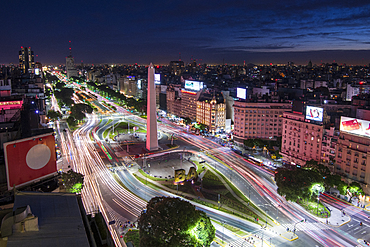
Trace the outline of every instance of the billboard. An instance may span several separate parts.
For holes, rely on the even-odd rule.
[[[346,117],[341,116],[340,127],[340,131],[346,132],[363,136],[370,137],[370,121],[363,120],[354,118]]]
[[[55,145],[55,140],[52,132],[47,134],[39,135],[2,144],[4,147],[4,152],[6,169],[8,189],[11,190],[13,186],[17,187],[51,176],[57,172]]]
[[[237,88],[237,98],[246,99],[246,88]]]
[[[202,89],[203,89],[203,82],[197,81],[195,81],[185,80],[185,89],[193,90],[198,91]]]
[[[140,91],[142,88],[142,80],[140,79],[138,80],[137,81],[137,87]]]
[[[161,84],[160,75],[161,74],[154,74],[154,80],[155,84]]]
[[[311,106],[307,106],[306,109],[306,119],[310,120],[319,121],[323,121],[323,108],[315,107]]]

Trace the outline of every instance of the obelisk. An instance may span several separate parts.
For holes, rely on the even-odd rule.
[[[159,149],[158,144],[157,127],[156,106],[156,95],[154,77],[155,70],[152,63],[151,62],[148,68],[148,82],[147,103],[147,130],[146,149],[150,151],[158,150]]]

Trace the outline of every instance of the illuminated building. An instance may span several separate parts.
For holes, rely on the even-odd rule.
[[[352,118],[341,117],[340,132],[338,142],[336,146],[335,167],[335,173],[340,174],[342,177],[347,179],[349,183],[355,181],[366,185],[370,183],[370,156],[368,153],[370,150],[370,136],[369,127],[370,121]],[[363,186],[365,193],[369,193],[370,191],[367,187]]]
[[[195,120],[196,118],[196,114],[197,102],[201,93],[201,91],[195,91],[184,89],[182,89],[181,92],[181,111],[180,116],[183,118],[190,118],[191,120]]]
[[[309,120],[303,114],[295,113],[283,112],[282,122],[283,126],[282,139],[281,151],[280,153],[283,157],[284,162],[291,165],[304,166],[307,161],[311,160],[320,161],[321,156],[323,133],[324,129],[323,128],[322,122]]]
[[[203,93],[199,98],[197,102],[196,115],[196,122],[204,124],[208,126],[208,131],[212,131],[223,130],[225,129],[226,114],[226,110],[225,101],[222,94],[215,95]]]
[[[136,97],[138,92],[138,85],[135,76],[124,76],[126,77],[122,77],[119,79],[120,89],[120,93],[125,95],[127,97]]]
[[[179,76],[181,75],[184,69],[184,62],[182,61],[171,61],[169,65],[171,74]]]
[[[338,141],[338,135],[335,131],[333,126],[329,129],[324,129],[324,133],[322,143],[322,148],[321,161],[324,163],[328,164],[330,166],[328,166],[331,171],[334,170],[331,168],[333,168],[332,164],[335,159],[335,152],[336,144]]]
[[[180,99],[181,93],[181,85],[174,85],[172,84],[167,87],[166,92],[167,114],[171,115],[180,116],[181,112],[181,97]]]
[[[233,110],[234,108],[234,140],[237,142],[242,143],[245,141],[243,140],[259,138],[264,139],[271,139],[282,136],[282,119],[283,113],[287,111],[291,111],[291,103],[254,103],[242,101],[234,101]]]
[[[21,49],[19,52],[19,65],[21,70],[23,74],[29,73],[29,70],[33,70],[35,67],[34,57],[34,53],[31,49],[31,47],[21,47]]]
[[[66,64],[67,78],[69,79],[73,76],[77,76],[77,71],[75,67],[74,59],[71,52],[71,47],[69,48],[70,52],[69,56],[66,57]],[[68,42],[71,43],[71,41]]]

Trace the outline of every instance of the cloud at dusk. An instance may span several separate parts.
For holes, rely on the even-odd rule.
[[[0,17],[3,24],[2,31],[0,63],[18,63],[17,56],[20,46],[30,46],[38,56],[37,60],[45,64],[65,63],[65,58],[68,54],[69,40],[72,40],[72,49],[76,62],[93,63],[166,63],[180,58],[186,62],[190,62],[191,57],[198,59],[205,63],[244,63],[285,63],[291,60],[301,65],[310,60],[315,63],[336,61],[340,63],[365,64],[369,63],[370,6],[363,1],[272,1],[268,0],[254,1],[149,1],[139,0],[137,1],[87,1],[46,2],[10,1],[2,3],[3,7],[0,11]]]

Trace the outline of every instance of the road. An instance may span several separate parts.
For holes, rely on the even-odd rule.
[[[279,195],[271,173],[254,165],[232,152],[227,148],[198,136],[191,134],[168,123],[158,125],[160,131],[175,135],[187,144],[188,149],[194,149],[193,145],[202,150],[202,157],[228,178],[241,191],[250,198],[253,203],[258,206],[272,218],[279,222],[282,226],[275,226],[269,231],[276,232],[282,228],[291,228],[296,223],[306,218],[307,222],[300,223],[297,227],[297,234],[300,238],[292,242],[286,241],[282,238],[259,228],[256,224],[251,223],[215,210],[210,210],[201,205],[195,205],[200,209],[206,211],[209,216],[219,221],[259,235],[263,233],[272,239],[272,243],[276,246],[355,246],[358,237],[367,235],[367,231],[355,226],[345,226],[338,228],[333,228],[323,225],[313,216],[309,214],[295,203],[287,202]],[[74,141],[69,143],[76,146],[69,149],[75,159],[73,168],[84,174],[86,180],[83,195],[84,205],[92,212],[96,211],[97,206],[108,220],[116,219],[121,222],[127,219],[136,220],[146,203],[151,197],[161,195],[172,195],[162,191],[155,191],[145,186],[135,179],[127,169],[120,167],[112,151],[97,130],[94,137],[100,147],[105,147],[112,157],[113,163],[112,168],[106,164],[99,155],[91,141],[89,134],[98,125],[98,116],[90,115],[87,122],[77,131],[73,135]],[[132,191],[135,195],[122,188],[114,178],[109,168],[114,169],[116,174],[125,187]],[[145,125],[147,121],[134,115],[127,121],[133,121],[137,124]],[[354,212],[353,222],[362,221],[366,224],[364,216],[359,212]],[[118,236],[120,231],[109,226],[116,243],[120,243]],[[127,115],[127,111],[121,107],[117,107],[117,112]],[[100,128],[105,129],[103,119]],[[339,202],[330,202],[335,206]],[[234,238],[230,237],[229,241],[233,242]],[[218,229],[217,235],[221,234]]]

